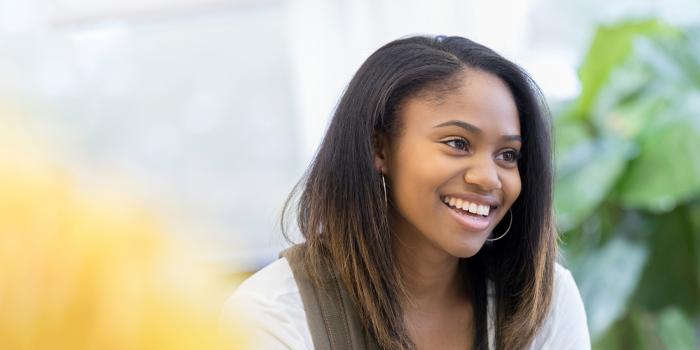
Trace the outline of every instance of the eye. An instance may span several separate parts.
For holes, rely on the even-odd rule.
[[[470,145],[468,141],[466,139],[460,138],[453,138],[455,139],[451,139],[443,141],[442,142],[450,147],[458,150],[467,151]]]
[[[512,150],[507,150],[501,153],[497,156],[497,159],[502,160],[509,163],[517,163],[517,161],[523,156],[518,151],[514,150],[510,149]]]

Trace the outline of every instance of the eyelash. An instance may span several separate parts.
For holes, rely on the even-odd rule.
[[[462,149],[450,145],[450,143],[455,142],[460,142],[464,143],[464,147],[467,148],[471,145],[470,144],[469,141],[461,138],[456,138],[447,140],[441,142],[452,148],[462,150]]]
[[[454,138],[448,140],[442,141],[442,143],[454,149],[462,151],[468,151],[470,144],[468,140],[461,138]],[[522,157],[521,153],[513,149],[509,149],[499,154],[498,158],[505,154],[512,154],[511,160],[502,159],[509,163],[517,163]],[[455,142],[460,142],[464,144],[464,148],[459,148],[450,144]]]
[[[507,150],[499,155],[499,157],[504,154],[508,153],[512,154],[512,159],[510,160],[502,159],[505,161],[509,163],[516,163],[522,158],[522,154],[521,153],[514,150]]]

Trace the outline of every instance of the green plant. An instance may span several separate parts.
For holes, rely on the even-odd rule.
[[[576,279],[585,302],[594,349],[694,349],[699,346],[698,333],[700,326],[700,28],[677,28],[652,20],[623,22],[599,28],[579,70],[581,93],[577,99],[554,108],[554,124],[557,179],[555,194],[555,204],[564,256]]]

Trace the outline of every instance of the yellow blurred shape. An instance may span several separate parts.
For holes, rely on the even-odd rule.
[[[0,348],[5,350],[44,349],[72,350],[87,349],[198,349],[245,348],[245,338],[242,326],[235,325],[222,334],[218,326],[218,316],[226,283],[213,268],[194,263],[183,247],[167,238],[147,211],[120,197],[92,196],[79,190],[67,175],[31,150],[33,146],[5,124],[0,110],[0,245]]]

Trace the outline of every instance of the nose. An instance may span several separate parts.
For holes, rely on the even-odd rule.
[[[499,176],[497,164],[491,159],[476,159],[472,158],[473,162],[466,170],[464,174],[464,179],[466,183],[474,185],[486,192],[501,189],[502,184]]]

